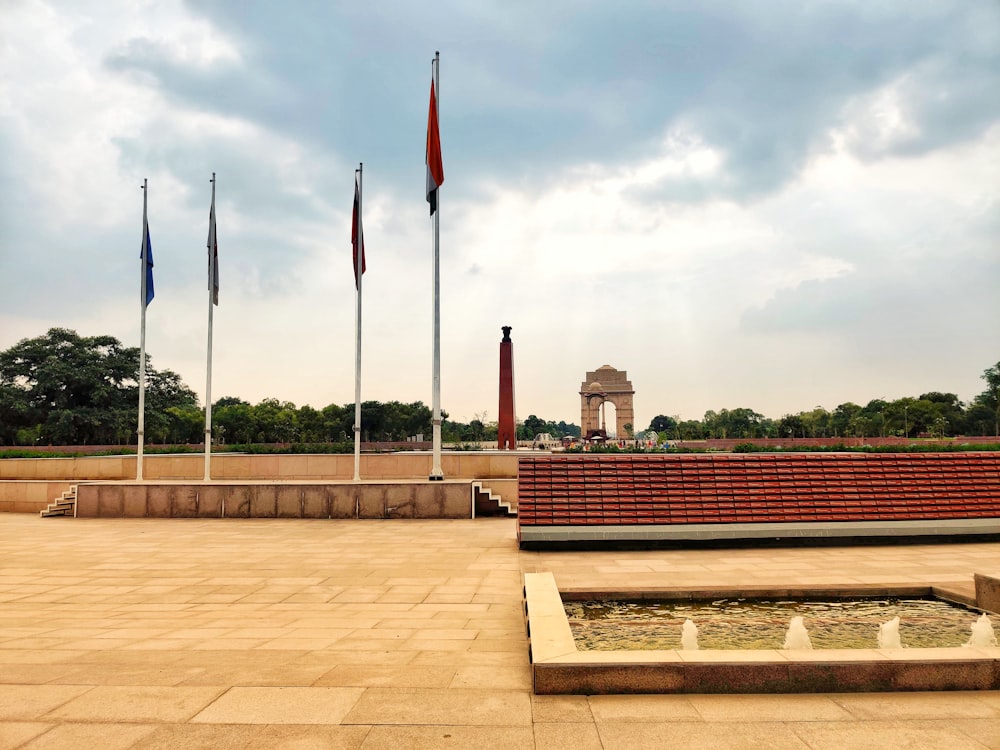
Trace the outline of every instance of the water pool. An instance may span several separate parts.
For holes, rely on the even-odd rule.
[[[979,618],[979,612],[937,599],[879,597],[846,599],[802,600],[720,599],[712,601],[566,601],[564,607],[574,639],[579,650],[667,650],[681,648],[681,632],[685,620],[690,619],[698,627],[698,646],[703,649],[781,649],[792,617],[802,616],[813,647],[817,649],[857,648],[873,649],[878,647],[879,626],[898,615],[900,640],[904,647],[957,647],[969,642],[972,624]]]

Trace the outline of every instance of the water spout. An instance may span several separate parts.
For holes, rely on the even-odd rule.
[[[686,619],[682,626],[681,645],[683,650],[699,650],[698,639],[698,629],[696,624],[690,619]]]
[[[983,613],[971,626],[971,636],[969,641],[964,645],[970,647],[994,647],[998,645],[997,637],[994,632],[992,624],[987,614]]]
[[[898,615],[890,620],[880,625],[877,638],[878,648],[902,648],[899,631],[900,619]]]
[[[802,616],[794,616],[791,620],[786,636],[783,648],[786,650],[797,649],[812,649],[811,641],[806,628],[804,624]]]

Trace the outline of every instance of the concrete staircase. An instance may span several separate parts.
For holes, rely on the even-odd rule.
[[[495,503],[503,515],[510,517],[516,517],[518,512],[516,503],[512,503],[504,500],[500,495],[496,494],[488,487],[484,486],[483,481],[479,480],[472,481],[473,503],[483,495],[490,504]]]
[[[53,502],[48,505],[46,509],[40,511],[40,517],[67,516],[74,516],[77,493],[77,485],[72,485],[69,489],[65,491]]]

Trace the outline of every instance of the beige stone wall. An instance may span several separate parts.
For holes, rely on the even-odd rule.
[[[136,458],[132,456],[0,460],[0,512],[38,512],[74,483],[89,480],[135,480]],[[353,477],[354,456],[331,454],[290,455],[286,454],[246,455],[218,454],[211,458],[213,480],[239,481],[244,480],[350,481]],[[517,455],[511,452],[456,451],[442,453],[442,468],[447,479],[511,479],[517,477]],[[363,480],[425,480],[431,470],[431,454],[408,452],[361,455],[361,475]],[[204,473],[204,458],[201,454],[169,455],[145,455],[143,468],[144,479],[148,481],[202,480]]]
[[[22,481],[6,481],[0,480],[0,512],[21,512],[36,513],[44,508],[72,486],[72,482],[58,481],[40,481],[36,480]]]
[[[79,485],[76,509],[78,517],[144,518],[468,518],[471,514],[470,486],[462,481],[414,483],[355,483],[327,484],[254,482],[250,483],[217,482],[212,484],[92,483]]]
[[[241,455],[220,454],[212,457],[212,479],[353,479],[353,456],[328,454],[292,455],[287,454]],[[0,460],[0,480],[130,480],[135,478],[136,460],[134,456]],[[447,478],[512,478],[517,476],[517,456],[511,453],[467,452],[443,452],[442,467]],[[427,453],[362,454],[361,473],[363,479],[426,479],[431,469],[431,456]],[[204,472],[204,458],[200,454],[180,455],[145,455],[143,477],[148,480],[201,480]]]

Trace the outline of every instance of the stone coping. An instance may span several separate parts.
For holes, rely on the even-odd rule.
[[[534,692],[540,694],[693,693],[809,693],[1000,689],[1000,647],[968,648],[847,649],[802,651],[766,650],[708,650],[578,651],[552,573],[525,573],[524,597]],[[850,587],[843,587],[841,597],[864,589],[870,594],[914,591],[931,592],[933,587]],[[766,590],[759,586],[742,589],[710,590],[713,597],[726,592],[763,596]],[[769,590],[776,597],[810,590],[800,586]],[[596,593],[577,589],[571,596]],[[633,590],[628,597],[637,599],[643,592]],[[822,592],[839,588],[823,587]]]
[[[351,454],[245,454],[213,452],[211,467],[214,479],[235,481],[296,479],[317,481],[333,480],[352,481],[355,457]],[[135,478],[137,457],[133,455],[76,457],[7,459],[0,460],[0,480],[127,480]],[[470,479],[517,478],[517,452],[477,451],[442,451],[441,459],[444,476]],[[363,453],[360,458],[361,476],[366,479],[399,479],[412,481],[427,478],[431,468],[432,453],[425,452]],[[204,453],[185,454],[146,454],[142,460],[146,479],[199,481],[204,476]]]
[[[719,541],[749,539],[900,537],[954,535],[1000,535],[1000,518],[956,519],[868,521],[719,523],[624,525],[519,525],[520,544],[525,548],[556,543],[607,542],[648,543],[662,541]]]
[[[356,486],[367,485],[422,485],[459,484],[470,485],[473,480],[468,478],[456,478],[446,477],[441,480],[394,478],[377,478],[371,479],[363,477],[359,480],[338,478],[326,479],[301,479],[266,478],[250,479],[218,478],[207,480],[178,479],[108,480],[80,480],[71,483],[76,485],[151,486],[165,485],[170,486],[234,486],[257,485],[292,485],[307,486],[330,485]],[[480,481],[492,482],[488,479]]]

